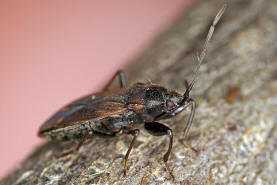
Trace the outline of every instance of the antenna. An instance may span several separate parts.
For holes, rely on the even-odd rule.
[[[218,22],[222,16],[227,6],[227,3],[224,3],[219,10],[213,21],[212,25],[211,25],[208,33],[204,44],[200,53],[197,53],[197,59],[198,63],[194,71],[194,76],[192,81],[188,86],[184,94],[184,99],[185,101],[188,97],[189,99],[189,94],[193,87],[197,77],[200,66],[202,63],[206,55],[207,49],[207,47],[215,29],[215,27]]]

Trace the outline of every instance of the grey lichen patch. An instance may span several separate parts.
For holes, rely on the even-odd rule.
[[[27,171],[22,174],[16,181],[15,184],[19,184],[28,182],[28,177],[35,172],[31,170],[29,171]]]
[[[229,174],[228,171],[228,167],[223,163],[214,163],[210,168],[210,178],[209,180],[213,182],[217,182],[224,183],[226,184],[228,181],[229,180],[225,177]]]
[[[100,161],[99,162],[95,162],[89,166],[83,171],[82,172],[78,178],[74,180],[74,183],[77,184],[89,184],[93,183],[93,184],[98,182],[101,176],[103,176],[105,174],[110,174],[106,172],[105,173],[106,168],[105,163]]]

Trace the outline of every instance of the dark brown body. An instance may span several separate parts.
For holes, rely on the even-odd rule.
[[[164,156],[164,161],[167,161],[172,148],[173,138],[172,130],[163,124],[156,122],[157,120],[169,118],[174,116],[190,105],[192,105],[192,109],[189,121],[185,130],[185,135],[187,134],[193,118],[195,110],[194,101],[187,96],[183,96],[173,91],[170,91],[163,87],[158,85],[146,83],[137,83],[130,87],[126,87],[125,77],[123,72],[119,71],[112,80],[117,76],[119,76],[121,88],[114,90],[106,90],[106,87],[103,92],[88,95],[73,102],[61,109],[42,125],[39,131],[38,135],[52,140],[58,140],[81,139],[77,146],[72,150],[61,155],[62,156],[70,154],[78,150],[85,140],[89,135],[108,136],[114,136],[121,131],[123,133],[133,135],[133,139],[125,156],[124,161],[124,173],[126,176],[127,168],[127,163],[128,157],[135,142],[136,138],[139,134],[140,130],[132,127],[138,124],[143,124],[146,131],[155,136],[159,136],[166,135],[170,138],[170,142],[168,150]],[[107,87],[111,84],[109,83]]]
[[[158,85],[138,83],[131,87],[91,94],[81,98],[71,103],[60,110],[42,125],[39,131],[39,137],[46,137],[52,140],[64,140],[82,138],[88,130],[100,136],[114,135],[124,128],[131,128],[136,124],[155,121],[157,117],[167,112],[166,101],[168,96],[177,103],[183,99],[182,95],[180,95],[174,92],[168,92],[168,90]]]

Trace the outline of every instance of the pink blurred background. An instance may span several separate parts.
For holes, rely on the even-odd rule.
[[[43,1],[28,0],[24,1],[0,1],[0,82],[1,86],[0,101],[0,143],[1,148],[0,161],[0,178],[13,168],[31,152],[42,140],[37,137],[37,132],[40,125],[60,107],[78,97],[100,89],[107,82],[117,69],[124,68],[128,61],[136,55],[181,12],[191,4],[193,0],[135,0],[131,1],[127,0],[110,1],[106,0],[96,1],[89,0],[79,1],[63,0],[55,1],[51,0]]]

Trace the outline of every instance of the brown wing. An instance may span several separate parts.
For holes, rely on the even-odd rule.
[[[63,108],[57,112],[40,127],[39,134],[40,135],[45,132],[47,132],[55,129],[62,128],[82,122],[89,120],[101,119],[108,116],[123,113],[127,111],[126,104],[125,106],[126,99],[126,95],[124,89],[116,93],[105,93],[93,94],[86,96],[71,103]]]

